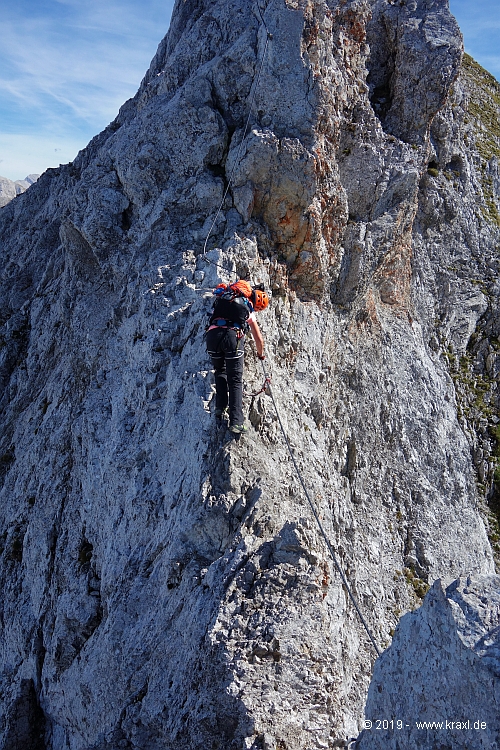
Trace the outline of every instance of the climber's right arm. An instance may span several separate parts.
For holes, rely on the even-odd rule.
[[[264,359],[264,340],[257,322],[255,319],[250,318],[248,321],[248,324],[257,349],[257,353],[260,359]]]

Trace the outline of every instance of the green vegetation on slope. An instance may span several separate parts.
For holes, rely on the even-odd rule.
[[[486,219],[500,227],[500,217],[494,195],[492,178],[487,172],[487,163],[495,156],[500,162],[500,84],[494,77],[467,54],[464,55],[462,66],[463,75],[468,85],[469,92],[468,113],[468,121],[474,128],[476,147],[481,159],[482,186],[486,204],[483,212]]]

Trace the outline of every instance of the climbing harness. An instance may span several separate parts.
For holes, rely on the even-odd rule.
[[[345,575],[337,559],[335,552],[325,531],[302,476],[283,425],[272,390],[268,387],[272,381],[265,368],[264,361],[261,359],[264,376],[264,384],[260,390],[252,394],[243,394],[252,397],[252,402],[259,394],[268,392],[271,397],[283,437],[299,480],[325,543],[347,593],[378,657],[381,652],[369,627],[362,613]],[[261,61],[250,92],[248,114],[236,157],[230,172],[224,193],[204,242],[202,258],[205,262],[223,270],[231,275],[235,272],[213,261],[207,257],[207,248],[208,242],[222,209],[228,193],[232,185],[235,172],[240,160],[244,143],[248,130],[256,93],[266,58],[268,46],[273,37],[266,25],[259,6],[257,2],[256,6],[262,24],[266,32],[266,39]]]
[[[282,422],[279,413],[272,389],[270,389],[269,393],[271,397],[284,440],[305,495],[308,501],[320,531],[344,586],[353,604],[361,622],[366,632],[377,655],[380,656],[381,652],[352,592],[346,577],[338,561],[332,546],[322,524],[316,509],[312,501],[298,466]],[[265,379],[271,381],[265,369],[264,361],[261,360]]]

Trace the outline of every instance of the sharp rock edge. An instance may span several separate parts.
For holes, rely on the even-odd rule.
[[[273,373],[274,394],[301,469],[342,566],[380,646],[387,647],[401,615],[417,606],[433,581],[493,575],[494,518],[498,411],[498,88],[471,60],[462,60],[462,36],[445,2],[284,1],[206,0],[177,0],[169,29],[137,94],[71,164],[44,173],[36,184],[1,210],[1,431],[0,435],[1,669],[1,749],[114,750],[121,748],[148,750],[291,750],[339,747],[360,733],[373,665],[372,648],[339,581],[298,484],[267,395],[246,404],[251,429],[247,438],[234,440],[213,420],[213,387],[202,336],[212,286],[233,276],[202,260],[201,248],[233,169],[234,178],[209,242],[208,258],[273,290],[272,304],[260,317]],[[267,41],[261,14],[271,35],[247,133],[237,161],[252,86]],[[246,373],[249,390],[259,389],[263,375],[248,343]]]

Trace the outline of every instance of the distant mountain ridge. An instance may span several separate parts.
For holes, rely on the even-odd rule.
[[[487,72],[463,54],[463,38],[445,0],[176,0],[169,29],[137,94],[70,164],[46,170],[37,183],[0,212],[0,750],[361,750],[500,749],[500,577],[495,575],[494,552],[500,557],[500,90]],[[215,416],[214,384],[203,336],[216,285],[239,277],[263,284],[272,299],[259,318],[273,390],[261,393],[264,372],[250,341],[244,342],[247,434],[239,439]],[[340,567],[381,655],[379,659],[348,594]],[[316,510],[311,514],[301,476]]]
[[[23,180],[13,181],[6,177],[0,176],[0,207],[7,205],[10,201],[18,195],[26,191],[30,186],[36,182],[40,175],[35,173],[29,175]]]

